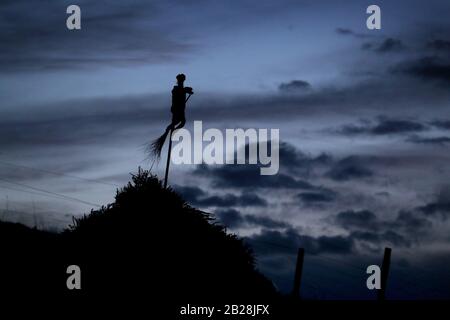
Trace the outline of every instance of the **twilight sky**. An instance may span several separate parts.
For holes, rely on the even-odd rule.
[[[196,93],[188,103],[187,128],[192,129],[193,120],[202,120],[204,128],[280,128],[280,173],[275,176],[260,176],[256,166],[172,166],[170,183],[195,206],[215,213],[222,222],[254,246],[260,268],[281,290],[290,290],[296,247],[306,248],[305,283],[307,298],[369,298],[374,295],[365,288],[365,267],[380,262],[384,246],[393,247],[391,298],[450,298],[450,166],[450,21],[450,2],[442,1],[289,1],[209,0],[187,1],[76,1],[82,12],[82,31],[68,31],[65,26],[67,1],[2,0],[0,10],[0,218],[46,228],[63,228],[73,216],[89,212],[91,208],[112,202],[116,189],[126,183],[139,166],[149,168],[143,146],[162,133],[169,120],[170,93],[176,74],[183,72]],[[382,30],[367,30],[365,9],[372,3],[382,7]],[[165,159],[151,170],[162,177]]]

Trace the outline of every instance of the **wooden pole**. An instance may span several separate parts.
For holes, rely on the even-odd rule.
[[[298,249],[296,267],[292,295],[295,297],[300,298],[300,289],[302,273],[303,268],[304,256],[304,248],[300,248]]]
[[[169,137],[168,158],[167,156],[167,158],[165,175],[164,184],[164,188],[165,190],[167,186],[169,169],[171,157],[172,142],[171,137],[172,137],[173,129],[171,129]],[[189,94],[186,100],[185,101],[186,104],[192,94]]]
[[[392,249],[387,247],[386,246],[384,253],[384,255],[381,270],[381,287],[379,291],[378,292],[378,300],[383,302],[386,298],[385,293],[386,295],[386,288],[389,271],[390,265],[391,255]]]
[[[171,137],[172,137],[173,129],[170,130],[169,138],[168,155],[166,165],[165,177],[164,182],[164,189],[168,188],[167,187],[168,177],[170,163],[171,157],[172,142]]]

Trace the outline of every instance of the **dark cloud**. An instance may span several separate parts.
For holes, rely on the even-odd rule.
[[[279,90],[282,92],[291,93],[304,92],[305,90],[309,90],[311,87],[310,83],[307,82],[302,80],[293,80],[287,83],[281,83],[279,86]]]
[[[369,34],[358,33],[350,29],[346,28],[339,27],[335,29],[335,32],[340,35],[347,36],[352,36],[356,38],[369,38],[373,36]]]
[[[412,132],[423,131],[427,128],[422,124],[417,122],[405,120],[398,120],[382,119],[371,131],[372,133],[382,135],[387,134],[391,134],[408,132]]]
[[[394,220],[382,220],[373,212],[369,210],[347,210],[339,213],[332,218],[331,222],[341,227],[349,232],[351,237],[356,241],[363,241],[372,245],[379,247],[386,242],[396,246],[401,246],[408,247],[415,243],[419,243],[427,233],[429,233],[432,227],[431,221],[424,217],[421,213],[414,210],[410,211],[401,210]]]
[[[203,207],[211,206],[222,207],[231,207],[236,206],[245,207],[249,206],[262,207],[267,206],[267,202],[263,199],[255,194],[249,194],[245,193],[240,196],[236,196],[232,194],[228,194],[217,196],[210,196],[198,199],[194,204],[195,205]]]
[[[362,49],[367,50],[371,50],[378,53],[396,52],[401,51],[406,48],[405,47],[401,40],[392,38],[386,38],[385,40],[380,43],[365,43],[362,45]]]
[[[369,168],[365,164],[367,159],[365,157],[355,156],[350,156],[336,162],[325,174],[325,176],[333,180],[338,181],[346,181],[350,180],[359,179],[369,178],[374,176],[374,172]]]
[[[381,241],[385,241],[390,243],[396,246],[410,247],[412,243],[412,242],[402,235],[392,230],[388,230],[384,232],[380,235]]]
[[[243,193],[239,198],[237,202],[239,206],[267,206],[267,204],[268,204],[266,200],[253,193]]]
[[[270,255],[276,252],[274,248],[276,246],[290,248],[295,252],[296,248],[303,247],[308,254],[314,255],[327,253],[332,254],[348,254],[353,252],[354,247],[354,243],[352,238],[341,236],[324,236],[314,237],[305,235],[301,235],[295,230],[291,228],[284,231],[268,230],[264,230],[259,234],[246,238],[246,240],[251,244],[255,242],[256,246],[260,243],[267,245],[264,252],[260,252],[267,255],[268,253]]]
[[[386,225],[394,230],[403,231],[411,237],[414,237],[428,230],[432,227],[432,222],[420,215],[416,212],[411,211],[407,211],[401,210],[398,214],[397,218],[392,222],[391,222]]]
[[[237,197],[231,194],[225,194],[227,195],[219,196],[209,196],[201,199],[197,199],[193,204],[193,205],[203,207],[201,206],[209,207],[207,206],[228,207],[237,205],[238,201],[238,197]]]
[[[375,193],[376,195],[382,197],[388,198],[392,195],[388,192],[386,191],[383,191]]]
[[[230,228],[236,228],[242,226],[245,222],[243,216],[237,210],[233,209],[228,209],[226,210],[216,210],[215,214],[221,222],[223,224],[227,227]]]
[[[289,224],[285,222],[272,219],[268,217],[249,214],[244,215],[234,209],[226,209],[222,210],[218,210],[214,213],[224,225],[230,228],[234,228],[249,227],[255,226],[262,227],[268,229],[276,229],[285,228],[289,227]]]
[[[431,124],[440,129],[449,130],[450,130],[450,120],[435,120],[437,121],[433,121]]]
[[[337,130],[338,133],[346,135],[353,135],[362,134],[366,134],[371,131],[370,128],[368,128],[365,126],[350,124],[342,126],[340,129]]]
[[[183,186],[176,185],[172,187],[175,189],[174,190],[178,192],[187,202],[196,203],[198,199],[206,195],[205,191],[198,187],[187,186]]]
[[[312,175],[315,168],[326,167],[330,165],[334,161],[331,155],[324,153],[322,153],[317,156],[311,156],[302,152],[296,148],[292,145],[281,141],[279,149],[280,163],[281,169],[286,172],[295,173],[303,177],[308,177]]]
[[[293,146],[287,143],[281,142],[279,148],[280,174],[269,176],[260,176],[260,165],[230,165],[212,166],[200,165],[194,170],[193,174],[199,176],[209,177],[215,187],[228,188],[279,188],[309,190],[320,190],[320,187],[314,185],[308,182],[307,178],[314,174],[315,169],[328,167],[333,161],[331,156],[323,153],[316,156],[311,156],[303,153]],[[245,147],[247,155],[249,146],[247,144]]]
[[[266,176],[260,175],[259,167],[256,165],[234,165],[212,166],[200,165],[194,170],[193,174],[210,178],[213,186],[221,188],[235,188],[239,189],[244,188],[277,188],[314,190],[316,187],[306,181],[298,179],[288,175],[280,173],[276,175]]]
[[[441,39],[434,39],[436,40],[432,40],[428,41],[427,46],[427,48],[436,49],[434,50],[443,51],[450,51],[450,41],[445,40]]]
[[[266,217],[261,217],[254,215],[246,215],[245,220],[248,224],[251,224],[263,227],[267,229],[269,229],[286,228],[290,226],[290,224],[282,221],[274,220],[270,218]]]
[[[361,241],[373,244],[380,247],[385,243],[391,244],[395,246],[404,247],[411,247],[412,242],[406,238],[402,235],[392,230],[388,230],[380,233],[369,231],[355,231],[350,234],[350,237],[356,241]]]
[[[359,241],[363,241],[369,243],[375,243],[379,245],[380,243],[380,235],[376,232],[369,231],[365,230],[355,230],[357,231],[352,231],[350,234],[351,238]]]
[[[411,76],[420,79],[424,81],[432,81],[441,83],[446,84],[450,81],[450,62],[437,56],[428,56],[415,60],[401,63],[391,69],[392,74],[399,73]]]
[[[353,31],[351,29],[343,28],[336,28],[336,33],[343,35],[349,35],[353,34]]]
[[[447,186],[442,188],[440,192],[436,196],[434,200],[424,205],[417,208],[419,211],[423,212],[426,216],[435,217],[440,217],[445,220],[450,217],[450,187]]]
[[[379,117],[377,120],[377,123],[367,122],[365,124],[355,125],[356,124],[345,125],[338,130],[339,133],[346,135],[356,135],[360,134],[375,135],[401,134],[415,132],[421,132],[427,130],[428,128],[426,125],[416,121],[400,119],[395,119],[383,117]]]
[[[376,215],[372,212],[368,210],[362,210],[358,211],[348,210],[349,211],[344,211],[337,214],[335,218],[335,222],[339,225],[346,228],[352,228],[357,227],[355,228],[369,229],[373,228],[375,223],[377,223],[377,219]]]
[[[450,144],[450,137],[445,136],[433,137],[422,137],[415,135],[416,136],[412,136],[405,141],[407,141],[412,143],[421,144],[439,145],[443,146],[449,144]]]
[[[266,200],[257,195],[253,193],[249,193],[245,192],[241,195],[228,194],[216,195],[209,195],[204,191],[197,187],[179,186],[175,186],[174,189],[178,192],[191,204],[195,206],[204,207],[231,207],[235,206],[242,207],[246,207],[250,206],[257,207],[264,207],[268,204]]]
[[[309,206],[319,205],[335,201],[336,199],[337,193],[332,190],[324,188],[314,191],[306,192],[302,192],[297,195],[297,197],[301,200],[304,205]]]

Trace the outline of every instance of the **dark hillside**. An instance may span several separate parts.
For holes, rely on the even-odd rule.
[[[146,171],[139,171],[128,185],[117,192],[115,202],[74,221],[72,226],[59,235],[40,231],[16,224],[0,223],[0,241],[9,248],[3,252],[2,276],[6,278],[4,289],[17,292],[56,293],[94,297],[101,296],[138,300],[157,295],[159,301],[190,303],[197,301],[224,302],[257,300],[273,298],[276,293],[270,281],[255,270],[253,255],[240,239],[226,232],[222,226],[216,223],[211,215],[191,207],[173,190],[163,188],[160,181]],[[82,290],[75,292],[66,289],[66,267],[72,264],[80,265],[82,273]]]

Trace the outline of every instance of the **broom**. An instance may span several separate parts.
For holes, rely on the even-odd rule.
[[[158,138],[152,141],[149,147],[148,153],[154,158],[158,160],[160,159],[162,150],[165,142],[168,135],[171,130],[169,129],[168,129]]]
[[[161,157],[161,153],[167,137],[173,130],[167,129],[166,130],[160,137],[156,139],[151,142],[147,151],[150,156],[151,157],[159,161]],[[189,94],[185,101],[186,104],[192,94]]]

